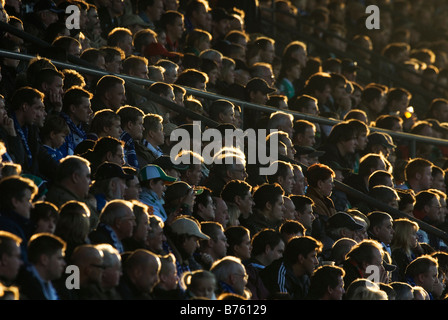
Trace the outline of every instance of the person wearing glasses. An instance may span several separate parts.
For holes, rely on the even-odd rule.
[[[232,256],[227,256],[215,262],[211,266],[210,270],[215,276],[217,280],[218,284],[218,295],[229,293],[238,295],[247,299],[251,298],[251,293],[246,286],[248,282],[248,275],[244,266],[240,259],[236,257]]]

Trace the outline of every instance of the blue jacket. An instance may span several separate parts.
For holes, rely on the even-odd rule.
[[[160,217],[163,221],[164,223],[167,219],[167,215],[163,206],[164,204],[164,200],[159,198],[157,194],[153,191],[149,189],[145,188],[142,188],[142,191],[140,195],[140,201],[152,207],[153,209],[153,214],[154,214]]]

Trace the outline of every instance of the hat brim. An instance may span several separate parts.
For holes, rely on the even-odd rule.
[[[397,266],[392,264],[386,263],[388,262],[383,261],[383,266],[387,272],[388,271],[391,272],[396,270]]]

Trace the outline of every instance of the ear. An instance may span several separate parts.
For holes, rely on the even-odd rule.
[[[242,198],[238,195],[237,194],[234,198],[235,205],[236,204],[239,206],[241,204]]]
[[[112,160],[113,155],[111,151],[108,151],[105,156],[106,161],[109,161],[110,163],[111,158]]]
[[[77,108],[74,104],[71,104],[69,107],[70,114],[71,113],[75,113],[75,112]]]
[[[266,202],[265,206],[267,210],[268,208],[269,211],[272,210],[273,207],[271,203],[270,202]]]
[[[49,262],[49,256],[45,254],[41,254],[38,260],[39,260],[39,264],[44,265],[42,266],[47,266]]]
[[[285,179],[284,178],[283,176],[278,176],[277,181],[281,186],[283,184]]]

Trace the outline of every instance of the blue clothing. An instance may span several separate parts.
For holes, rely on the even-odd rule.
[[[66,136],[65,141],[62,146],[57,149],[62,153],[63,157],[69,155],[73,155],[75,149],[78,144],[87,138],[87,134],[81,125],[77,126],[75,124],[69,116],[63,112],[61,112],[60,115],[66,122],[69,128],[69,134]]]
[[[125,143],[124,148],[124,152],[125,160],[126,164],[133,167],[137,169],[139,169],[139,163],[137,157],[137,155],[135,149],[135,145],[134,140],[130,135],[130,134],[125,131],[123,131],[120,137],[120,141],[121,140]]]
[[[32,264],[29,268],[29,269],[31,273],[37,280],[41,287],[43,295],[44,295],[47,300],[59,300],[59,298],[56,291],[51,282],[52,281],[47,281],[43,280],[36,269]]]
[[[104,207],[105,206],[107,202],[106,198],[104,194],[95,194],[94,197],[96,198],[97,204],[97,212],[101,212]]]
[[[29,219],[22,216],[12,211],[5,210],[1,212],[0,219],[0,230],[8,231],[16,235],[22,239],[21,246],[21,258],[26,266],[28,262],[27,248],[28,240],[31,234],[31,224]]]
[[[140,199],[139,199],[141,202],[150,206],[153,208],[153,214],[157,215],[158,216],[165,222],[167,218],[167,215],[163,206],[164,204],[164,200],[159,198],[157,194],[153,191],[149,189],[146,188],[142,188],[142,191],[140,195]]]

